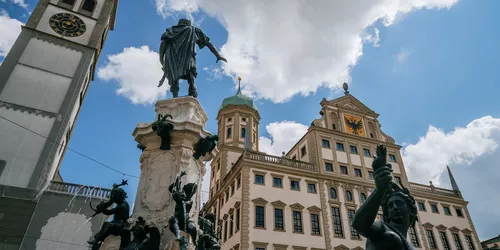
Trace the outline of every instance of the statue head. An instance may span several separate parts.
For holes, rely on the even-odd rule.
[[[123,203],[127,197],[127,193],[121,188],[113,188],[110,195],[111,200],[116,203],[119,204]]]
[[[183,18],[179,20],[177,25],[180,26],[191,26],[191,21],[187,19]]]
[[[138,217],[136,222],[134,226],[131,229],[131,231],[134,237],[134,241],[141,241],[147,238],[147,232],[146,230],[147,228],[145,220],[141,217]]]
[[[381,205],[383,210],[383,218],[384,222],[388,223],[392,222],[398,224],[413,226],[417,220],[417,209],[415,199],[409,193],[408,189],[401,187],[394,183],[392,185],[393,191],[389,191],[384,198]]]
[[[210,212],[209,212],[205,214],[204,218],[213,223],[214,225],[216,220],[216,215],[214,213]]]

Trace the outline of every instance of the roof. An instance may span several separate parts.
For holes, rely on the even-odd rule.
[[[219,110],[220,110],[230,105],[245,105],[257,111],[257,107],[254,102],[252,98],[249,97],[242,94],[240,89],[239,87],[237,93],[233,96],[228,97],[224,99],[221,105]]]

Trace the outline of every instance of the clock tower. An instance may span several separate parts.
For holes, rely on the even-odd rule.
[[[40,0],[9,53],[0,67],[0,186],[6,186],[37,191],[43,190],[52,179],[60,179],[59,167],[89,85],[94,76],[96,64],[109,30],[113,30],[115,22],[118,0]]]

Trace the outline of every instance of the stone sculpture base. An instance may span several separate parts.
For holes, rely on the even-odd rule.
[[[180,244],[180,242],[174,239],[167,243],[164,249],[165,250],[182,250]],[[193,244],[191,243],[191,239],[190,235],[187,234],[182,232],[181,234],[189,243],[187,249],[188,250],[195,250],[195,248]]]
[[[202,204],[200,204],[202,180],[205,170],[203,161],[211,160],[217,151],[198,160],[193,159],[193,146],[201,139],[211,134],[203,129],[208,118],[197,99],[190,97],[182,97],[159,101],[155,105],[156,116],[169,114],[173,117],[166,120],[175,126],[171,134],[171,150],[160,150],[161,139],[152,129],[152,123],[140,123],[133,132],[135,140],[146,147],[140,158],[141,166],[141,174],[132,217],[143,217],[149,225],[155,225],[160,231],[162,235],[162,243],[160,249],[178,249],[165,247],[175,241],[175,237],[168,229],[169,218],[174,215],[175,204],[167,187],[175,181],[176,176],[182,171],[186,171],[188,175],[183,177],[182,183],[198,183],[198,192],[193,198],[193,206],[189,214],[192,221],[197,222],[198,212]]]
[[[99,249],[100,250],[120,250],[121,238],[122,237],[111,235],[105,239]]]

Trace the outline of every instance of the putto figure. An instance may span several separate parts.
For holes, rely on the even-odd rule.
[[[196,250],[217,250],[221,249],[221,247],[218,241],[219,241],[216,235],[215,228],[216,215],[214,213],[210,213],[204,214],[204,210],[201,210],[198,219],[198,224],[202,233],[199,237]]]
[[[129,218],[130,210],[128,202],[126,200],[127,194],[120,186],[128,185],[127,181],[123,180],[121,184],[114,184],[111,193],[109,201],[102,202],[94,209],[90,203],[90,206],[95,212],[94,216],[100,213],[107,215],[113,215],[113,220],[110,222],[105,222],[102,227],[100,231],[95,235],[93,240],[88,241],[89,244],[94,245],[92,249],[98,249],[98,247],[108,236],[113,235],[118,236],[122,236],[121,248],[122,247],[126,246],[129,242],[130,237],[123,237],[130,234],[126,228],[127,226],[127,221]],[[116,205],[113,209],[108,209],[114,202]]]
[[[407,189],[392,182],[392,172],[391,165],[386,163],[387,149],[382,145],[378,145],[377,150],[376,157],[372,164],[374,170],[375,188],[356,213],[352,226],[363,236],[367,238],[366,246],[366,250],[414,250],[413,246],[409,244],[406,237],[409,227],[413,226],[417,220],[417,209],[414,198],[412,197]],[[383,212],[383,221],[375,220],[380,206],[382,206]]]
[[[202,30],[191,25],[191,21],[186,19],[180,19],[178,24],[169,28],[162,34],[159,55],[160,53],[160,61],[164,74],[158,86],[159,87],[163,85],[165,79],[167,79],[174,98],[178,97],[179,87],[179,80],[187,80],[189,85],[188,95],[196,98],[198,94],[195,82],[197,76],[196,65],[196,51],[195,44],[202,50],[206,45],[217,58],[216,62],[221,61],[228,62],[219,53]]]
[[[194,150],[193,157],[198,160],[201,156],[205,156],[207,153],[210,154],[216,146],[219,139],[220,138],[216,135],[209,135],[204,138],[200,138],[198,142],[193,146]]]

